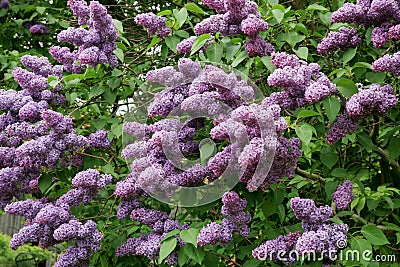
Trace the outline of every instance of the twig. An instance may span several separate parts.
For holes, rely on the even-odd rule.
[[[376,224],[374,224],[367,221],[367,220],[356,214],[354,214],[350,216],[355,220],[357,220],[362,223],[366,225],[374,225]],[[379,228],[383,231],[392,231],[392,230],[382,225],[376,225]]]
[[[397,161],[394,160],[390,161],[390,158],[387,152],[382,149],[383,148],[377,147],[376,151],[375,149],[374,151],[379,155],[386,161],[387,161],[392,168],[393,168],[397,175],[398,176],[400,176],[400,166]]]
[[[312,180],[322,182],[320,183],[324,183],[327,181],[324,178],[319,175],[308,172],[297,167],[296,169],[296,173],[304,177]]]

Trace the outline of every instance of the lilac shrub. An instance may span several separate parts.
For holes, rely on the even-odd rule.
[[[261,14],[258,10],[258,6],[255,2],[248,0],[214,0],[210,1],[205,1],[204,4],[215,10],[219,14],[212,15],[194,26],[194,31],[196,35],[208,34],[215,35],[218,31],[223,36],[243,34],[249,36],[245,44],[245,49],[250,57],[263,56],[270,55],[275,50],[272,45],[266,42],[260,35],[261,32],[265,32],[268,28],[268,24],[261,18]],[[191,46],[193,43],[194,37],[189,37],[177,45],[181,49],[177,49],[179,53],[189,53],[191,50]]]
[[[117,57],[112,53],[116,48],[116,42],[119,38],[119,33],[116,31],[115,24],[111,16],[107,14],[107,9],[97,1],[91,1],[89,7],[85,1],[77,0],[68,0],[68,4],[73,12],[78,18],[79,25],[87,25],[88,29],[82,28],[69,28],[60,32],[57,36],[59,42],[64,42],[72,44],[79,49],[72,51],[67,47],[55,46],[50,47],[50,53],[52,57],[64,66],[64,70],[70,72],[79,73],[86,64],[95,67],[99,64],[108,64],[114,67],[118,65]]]
[[[345,23],[354,24],[357,26],[361,26],[366,29],[372,26],[373,28],[371,38],[372,43],[375,48],[382,48],[390,41],[396,41],[400,39],[399,30],[400,24],[400,10],[398,1],[394,0],[359,0],[355,3],[346,3],[336,11],[332,13],[331,20],[334,23]],[[390,72],[396,76],[400,75],[400,72],[395,59],[397,54],[392,55],[394,56],[386,55],[378,59],[373,62],[373,69],[378,72]],[[319,46],[323,50],[328,49],[329,46],[333,49],[340,48],[335,44],[340,41],[343,36],[335,40],[329,38],[330,33],[327,38],[323,39]],[[357,45],[358,43],[355,33],[352,33],[352,40],[348,39],[345,46],[347,47]],[[350,31],[355,31],[355,28]]]
[[[372,115],[376,115],[383,116],[387,115],[389,108],[397,105],[398,100],[391,85],[385,85],[373,84],[368,88],[363,88],[363,84],[357,84],[359,90],[360,91],[349,98],[346,103],[346,110],[331,127],[327,134],[326,139],[327,143],[332,144],[344,137],[345,137],[348,132],[355,131],[362,120],[367,118]]]
[[[268,85],[282,88],[282,92],[275,92],[271,94],[262,101],[263,106],[277,105],[284,109],[294,110],[296,108],[305,106],[306,104],[319,102],[330,95],[338,93],[338,89],[336,87],[328,78],[325,74],[320,71],[320,66],[315,63],[308,64],[297,57],[297,56],[279,52],[271,54],[271,61],[277,68],[272,74],[268,76]]]
[[[148,72],[146,77],[149,82],[161,83],[169,87],[156,94],[148,109],[148,117],[153,118],[160,116],[167,116],[177,108],[190,113],[213,118],[214,127],[210,130],[210,135],[214,140],[227,141],[231,144],[211,158],[206,166],[194,165],[183,171],[173,166],[182,159],[180,154],[175,152],[167,156],[164,149],[171,147],[170,151],[174,151],[173,146],[177,147],[183,156],[195,156],[199,154],[198,143],[192,140],[198,130],[187,125],[191,122],[182,123],[176,120],[168,119],[163,119],[151,125],[146,126],[131,122],[127,122],[124,127],[124,131],[137,136],[140,140],[133,144],[127,145],[122,152],[122,156],[131,163],[131,175],[124,181],[118,182],[115,193],[119,197],[128,197],[140,193],[140,185],[139,180],[150,187],[146,189],[156,190],[165,185],[167,189],[168,182],[181,186],[192,186],[204,184],[206,178],[208,182],[215,180],[223,174],[229,163],[237,161],[243,170],[239,180],[247,184],[247,188],[251,191],[266,187],[284,177],[293,177],[294,169],[301,154],[299,139],[295,138],[289,140],[284,137],[280,136],[276,145],[269,140],[271,133],[281,135],[287,127],[286,120],[280,117],[281,108],[274,104],[268,105],[246,104],[245,99],[251,100],[254,96],[253,88],[237,78],[232,74],[228,74],[219,68],[207,64],[202,71],[200,64],[187,59],[180,59],[178,63],[178,70],[172,67],[166,67]],[[265,156],[275,149],[278,151],[272,163],[271,171],[266,175],[266,171],[257,171],[260,160],[264,160]],[[229,116],[221,117],[221,112],[227,107],[233,109]],[[139,171],[134,170],[137,162],[147,162]],[[146,179],[156,179],[158,184]],[[142,133],[138,133],[137,129],[141,129]],[[243,144],[247,139],[249,144]],[[173,133],[178,132],[178,137]]]
[[[221,224],[214,222],[209,223],[209,224],[201,229],[197,238],[197,244],[201,246],[211,245],[215,245],[220,244],[225,246],[232,242],[233,238],[233,233],[237,233],[242,236],[249,236],[250,230],[247,225],[251,220],[251,216],[249,212],[243,211],[246,207],[247,203],[246,199],[242,198],[234,191],[231,191],[224,194],[222,198],[223,205],[222,208],[221,213],[224,217],[222,220]]]
[[[145,256],[150,259],[155,259],[158,257],[161,245],[161,240],[170,232],[176,229],[181,230],[185,230],[190,227],[187,225],[180,225],[177,221],[172,219],[167,213],[145,208],[139,208],[140,204],[135,199],[130,202],[121,203],[118,212],[121,212],[122,206],[123,205],[125,214],[130,213],[130,218],[134,221],[147,225],[152,231],[148,233],[142,233],[140,237],[130,238],[116,250],[116,256],[120,257],[123,256],[136,256],[140,255]],[[179,248],[185,245],[185,242],[176,235],[178,242],[177,246],[171,254],[166,258],[165,263],[169,265],[178,265],[178,259],[177,255]]]
[[[4,210],[9,214],[26,217],[26,221],[22,229],[12,237],[10,244],[11,248],[16,249],[20,246],[27,243],[38,243],[40,247],[44,248],[67,241],[74,242],[58,259],[55,265],[56,267],[69,266],[89,266],[89,260],[95,252],[100,249],[100,243],[102,239],[102,233],[96,229],[96,223],[90,220],[83,224],[74,216],[70,214],[70,206],[77,206],[82,202],[88,203],[97,196],[98,191],[111,182],[111,175],[104,175],[93,169],[89,169],[79,173],[71,180],[75,188],[62,195],[56,202],[51,202],[49,198],[44,198],[36,200],[26,200],[9,203]]]
[[[329,220],[332,215],[332,209],[328,206],[317,207],[312,199],[304,199],[296,197],[290,200],[290,206],[293,211],[296,218],[302,221],[303,233],[297,232],[292,232],[285,236],[279,236],[273,240],[268,240],[253,250],[252,254],[255,259],[262,260],[270,260],[276,262],[283,262],[284,264],[291,265],[297,260],[296,255],[302,256],[306,258],[310,255],[320,254],[327,261],[336,259],[340,247],[340,242],[347,243],[347,238],[348,226],[344,224],[329,223]]]
[[[36,192],[38,188],[38,181],[44,169],[55,169],[60,166],[67,167],[71,165],[81,166],[83,157],[80,153],[90,148],[108,148],[110,144],[104,131],[100,131],[87,137],[76,134],[70,117],[51,110],[51,105],[64,103],[65,98],[62,94],[62,86],[58,85],[52,90],[48,90],[49,85],[46,78],[51,75],[62,79],[62,66],[52,66],[47,58],[26,55],[21,58],[21,62],[32,71],[18,67],[13,70],[14,77],[23,90],[19,91],[9,90],[0,90],[0,109],[4,112],[0,116],[0,140],[2,153],[7,153],[7,160],[3,160],[0,169],[0,204],[2,208],[14,197],[19,198],[24,194]]]

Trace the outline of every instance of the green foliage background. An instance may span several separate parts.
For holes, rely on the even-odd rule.
[[[336,212],[333,221],[349,224],[349,249],[363,250],[372,249],[375,255],[395,255],[400,261],[400,202],[398,186],[400,182],[399,149],[400,142],[399,107],[391,109],[387,117],[372,117],[363,121],[359,128],[332,146],[325,144],[325,135],[343,109],[335,98],[329,98],[321,102],[285,114],[290,129],[284,134],[289,137],[297,136],[302,140],[302,153],[294,179],[285,179],[263,191],[249,193],[240,184],[234,189],[248,200],[248,209],[252,214],[251,233],[248,238],[235,237],[234,242],[226,247],[218,246],[196,247],[193,237],[183,235],[188,243],[179,254],[180,266],[271,266],[269,262],[258,262],[251,257],[251,250],[265,241],[289,232],[301,230],[301,224],[294,217],[288,203],[291,198],[297,196],[314,199],[318,205],[331,204],[330,196],[342,181],[349,178],[355,186],[354,192],[356,196],[348,210]],[[113,184],[101,191],[100,196],[89,205],[82,205],[73,209],[73,214],[82,220],[89,219],[95,220],[104,235],[101,251],[97,253],[92,261],[92,266],[164,266],[143,257],[115,257],[115,249],[129,237],[136,237],[150,229],[126,219],[120,221],[116,217],[116,209],[120,200],[113,196],[113,190],[116,182],[126,177],[128,171],[125,161],[119,156],[122,149],[122,124],[132,96],[140,91],[147,71],[169,65],[174,65],[181,56],[176,53],[176,44],[193,33],[194,25],[213,12],[197,2],[175,1],[101,1],[116,21],[122,36],[116,52],[121,65],[114,69],[104,66],[89,68],[82,74],[71,74],[64,77],[65,92],[68,101],[65,106],[57,107],[58,111],[72,116],[77,133],[86,135],[98,129],[107,129],[113,147],[106,151],[91,151],[85,156],[83,167],[46,171],[40,181],[41,193],[33,197],[49,196],[56,198],[71,188],[71,180],[76,172],[89,168],[96,168],[113,175]],[[349,97],[358,91],[354,83],[390,83],[399,97],[398,79],[389,74],[373,72],[371,62],[387,52],[392,53],[399,50],[399,43],[391,43],[382,49],[374,49],[371,44],[371,29],[360,30],[363,41],[359,47],[321,55],[316,52],[316,46],[329,30],[337,30],[342,24],[330,24],[330,13],[343,5],[344,1],[293,1],[263,0],[258,2],[263,17],[269,24],[269,29],[263,35],[277,50],[295,54],[306,61],[319,63],[323,72],[336,84],[342,94]],[[20,65],[19,58],[26,54],[49,56],[48,48],[57,42],[55,35],[62,30],[77,24],[66,5],[66,1],[21,1],[11,0],[9,9],[0,9],[0,88],[17,89],[18,85],[12,79],[11,70]],[[244,40],[241,36],[233,37],[217,37],[204,53],[195,51],[187,57],[199,60],[209,60],[233,66],[251,77],[266,95],[278,90],[267,85],[266,79],[274,69],[268,57],[250,59],[244,49]],[[211,221],[221,220],[220,211],[221,202],[216,202],[200,208],[177,209],[176,218],[182,223],[188,223],[197,231]],[[169,27],[173,28],[172,35],[163,39],[149,37],[144,29],[134,23],[134,17],[141,12],[157,12],[167,18]],[[22,23],[32,20],[46,24],[51,31],[50,35],[32,36]],[[392,264],[366,261],[355,262],[337,261],[333,266],[388,266]],[[169,212],[176,207],[170,207],[148,198],[146,206]],[[202,36],[195,42],[194,49],[201,47],[207,36]],[[322,266],[321,261],[294,265]],[[53,81],[52,87],[59,81]]]

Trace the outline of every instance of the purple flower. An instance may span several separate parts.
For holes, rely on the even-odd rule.
[[[50,32],[50,30],[44,25],[39,23],[34,25],[29,28],[30,33],[34,35],[38,35],[49,34]]]
[[[343,184],[339,185],[336,190],[332,195],[332,199],[338,209],[342,210],[346,209],[351,202],[354,198],[354,195],[352,191],[353,187],[353,186],[351,182],[352,181],[346,180]]]
[[[154,14],[150,12],[151,13],[144,13],[140,14],[135,17],[135,22],[140,25],[146,28],[149,35],[153,35],[156,34],[160,36],[160,37],[164,37],[170,34],[170,28],[166,26],[166,19],[162,17],[157,16]]]
[[[331,32],[324,38],[322,40],[318,45],[317,50],[320,53],[322,53],[338,49],[339,48],[342,50],[346,50],[347,48],[356,46],[360,43],[361,39],[358,34],[357,30],[345,27],[341,27],[337,32]]]

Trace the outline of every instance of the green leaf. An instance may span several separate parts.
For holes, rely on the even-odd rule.
[[[172,14],[172,11],[168,9],[166,10],[164,10],[157,13],[157,16],[161,16],[170,15]]]
[[[124,61],[124,53],[122,49],[118,48],[116,48],[113,52],[117,57],[120,61],[122,64]]]
[[[121,81],[121,78],[117,77],[112,77],[114,78],[110,78],[107,83],[112,89],[115,89],[119,87],[121,83],[122,79]]]
[[[60,26],[66,29],[70,27],[70,26],[69,22],[61,20],[57,23],[60,25]]]
[[[45,11],[46,9],[46,7],[36,7],[36,11],[40,14],[42,15]]]
[[[322,163],[330,169],[338,162],[338,157],[337,153],[336,153],[328,152],[330,153],[325,153],[320,155],[320,159]]]
[[[264,56],[266,57],[262,57],[261,60],[262,62],[267,68],[271,73],[276,69],[276,66],[271,63],[271,57],[269,56]]]
[[[177,239],[175,238],[171,238],[166,240],[161,244],[159,255],[159,259],[158,261],[160,265],[164,259],[168,257],[174,250],[177,244]]]
[[[113,19],[115,25],[115,29],[116,28],[118,32],[123,33],[124,31],[122,22],[116,19]]]
[[[389,244],[389,242],[381,229],[374,225],[364,225],[361,230],[361,232],[366,239],[374,245],[382,245]]]
[[[120,137],[122,134],[123,124],[113,124],[111,127],[111,131],[116,137]]]
[[[345,97],[350,98],[350,97],[358,92],[358,89],[354,82],[352,80],[345,78],[341,78],[336,81],[336,85],[340,93],[344,95]]]
[[[154,45],[158,43],[159,39],[160,38],[156,35],[154,35],[152,39],[152,40],[148,46],[147,45],[146,51],[153,47]]]
[[[360,213],[364,207],[366,202],[366,198],[365,197],[361,197],[358,202],[357,205],[357,212]]]
[[[114,68],[111,74],[111,76],[117,77],[118,76],[122,75],[123,73],[124,72],[116,68]]]
[[[186,31],[182,30],[176,30],[178,31],[174,31],[174,34],[182,38],[189,38],[190,34]]]
[[[194,13],[201,14],[203,15],[207,13],[195,3],[190,2],[185,5],[185,8],[189,11],[193,12]]]
[[[233,66],[231,67],[235,67],[239,65],[242,61],[248,57],[248,55],[246,51],[241,51],[237,56],[234,61],[233,61],[231,65]]]
[[[232,60],[238,51],[240,50],[241,46],[240,44],[230,44],[226,46],[226,54],[225,56],[227,61],[228,61]]]
[[[363,255],[366,251],[372,251],[372,247],[370,242],[367,240],[360,238],[353,238],[351,241],[351,249],[359,252],[359,255]],[[364,257],[360,257],[360,263],[365,266],[368,266],[369,263],[371,259],[372,258],[368,259]]]
[[[357,134],[357,139],[363,148],[370,150],[377,150],[377,146],[374,144],[373,143],[371,139],[368,134],[364,133],[361,133]]]
[[[178,252],[178,262],[179,266],[184,266],[187,262],[189,258],[186,254],[184,249],[182,246]]]
[[[191,244],[188,244],[184,246],[184,250],[187,256],[195,261],[200,264],[203,260],[205,255],[203,248],[199,246],[197,248],[195,247]]]
[[[243,266],[246,267],[256,267],[260,265],[261,263],[261,261],[254,259],[250,259],[246,261]]]
[[[214,267],[218,266],[219,262],[220,262],[220,258],[216,255],[212,254],[208,254],[205,256],[205,260],[204,265],[206,267]]]
[[[335,192],[338,185],[338,181],[334,180],[333,181],[331,180],[332,181],[327,181],[325,185],[325,192],[329,200],[330,198],[331,200],[331,195]]]
[[[201,144],[200,149],[200,159],[202,164],[206,164],[209,158],[215,154],[216,150],[216,146],[214,142],[206,143],[208,142]]]
[[[352,66],[353,70],[355,68],[363,68],[372,69],[372,65],[366,62],[357,62]]]
[[[308,117],[316,116],[320,115],[320,114],[314,111],[310,110],[303,110],[299,112],[296,117],[299,119],[301,118]]]
[[[196,248],[197,246],[197,236],[199,232],[199,229],[193,228],[191,228],[187,230],[182,230],[180,233],[180,238],[187,243],[193,244]]]
[[[211,62],[220,62],[222,57],[223,52],[223,48],[220,44],[216,43],[215,44],[211,44],[211,45],[207,47],[206,52],[206,54],[208,58]]]
[[[102,94],[105,90],[105,87],[103,86],[92,86],[89,93],[89,98],[91,98],[98,95]]]
[[[386,77],[386,73],[384,72],[376,73],[378,72],[368,72],[365,74],[366,80],[372,83],[380,83],[378,84],[384,83]]]
[[[179,10],[174,8],[173,13],[178,23],[179,27],[180,28],[185,22],[188,16],[188,13],[186,8],[184,7]]]
[[[47,189],[51,186],[52,182],[52,175],[48,174],[49,173],[45,173],[40,176],[38,183],[39,188],[43,195],[45,193]]]
[[[212,36],[209,34],[203,34],[199,36],[194,40],[191,50],[191,55],[192,55],[202,48],[207,41],[208,43],[208,39]]]
[[[272,11],[271,11],[274,17],[277,21],[278,23],[282,23],[281,22],[283,19],[285,14],[284,13],[284,12],[279,9],[272,9]]]
[[[344,50],[343,57],[343,65],[346,65],[349,61],[353,59],[356,54],[357,50],[357,47],[353,47],[355,48],[348,48],[345,52]]]
[[[170,36],[166,36],[165,38],[165,42],[169,49],[175,53],[177,52],[176,47],[179,42],[180,42],[180,38],[174,35]]]
[[[305,36],[300,34],[296,32],[289,32],[284,34],[283,33],[283,37],[285,41],[291,45],[291,47],[295,47],[296,44],[304,40],[305,38]]]
[[[336,96],[332,96],[323,100],[323,105],[325,109],[326,114],[330,122],[333,122],[338,114],[340,110],[340,103]]]
[[[104,92],[103,94],[104,98],[106,101],[106,102],[110,104],[110,105],[115,103],[116,98],[117,94],[117,92],[111,90],[111,88],[107,87]]]
[[[321,13],[323,12],[319,13],[319,17],[323,24],[326,24],[324,25],[329,26],[331,23],[331,17],[332,13],[331,12]]]
[[[306,60],[307,60],[308,56],[308,48],[306,47],[300,47],[296,50],[294,50],[294,51],[298,57],[303,59]]]
[[[311,4],[313,5],[309,5],[306,9],[307,10],[315,10],[324,11],[328,11],[328,9],[323,6],[322,6],[318,4]]]
[[[308,146],[310,142],[312,137],[313,131],[315,131],[314,127],[308,124],[302,124],[301,126],[297,126],[295,127],[295,131],[297,135],[303,143],[304,145]]]
[[[160,241],[162,242],[167,239],[179,233],[180,231],[179,229],[175,229],[167,233],[163,239]]]
[[[108,267],[108,261],[107,256],[103,254],[103,255],[100,256],[101,267]]]
[[[392,161],[397,159],[400,155],[400,138],[391,138],[389,144],[388,150],[389,154],[389,161]]]

